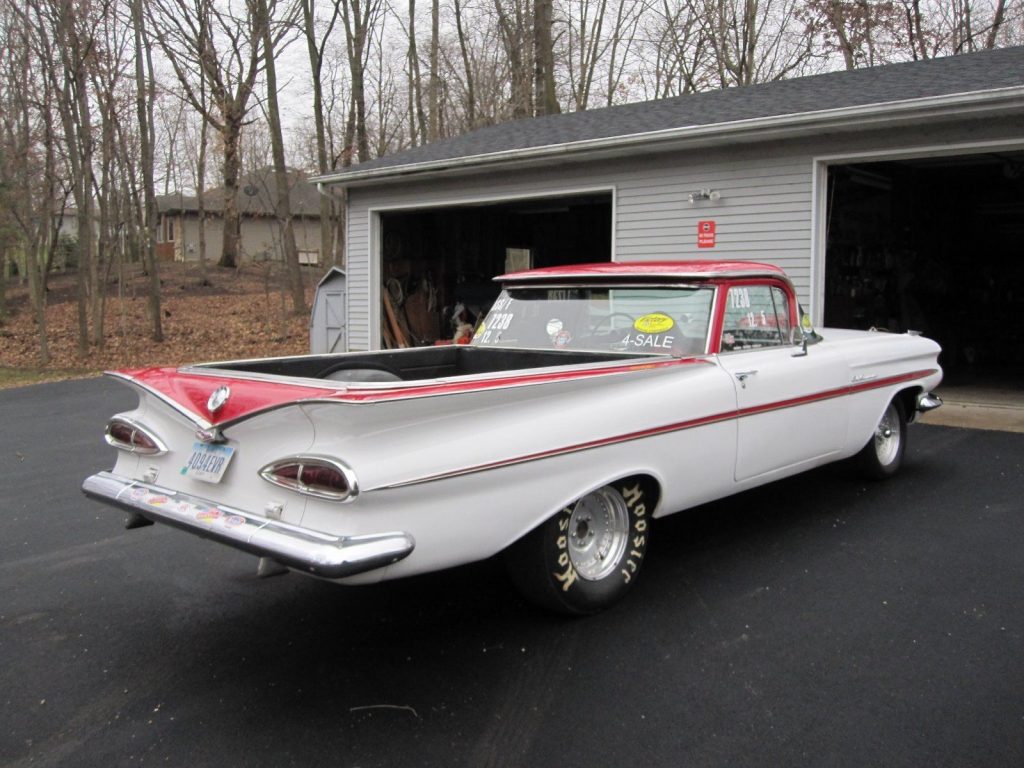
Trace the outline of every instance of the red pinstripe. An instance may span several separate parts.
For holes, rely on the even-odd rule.
[[[742,409],[737,409],[694,419],[608,437],[472,466],[389,485],[378,488],[393,488],[439,480],[533,461],[669,433],[803,405],[913,381],[936,373],[938,369],[925,369],[834,389],[799,397]]]

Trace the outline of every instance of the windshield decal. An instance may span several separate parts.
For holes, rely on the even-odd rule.
[[[671,350],[675,342],[675,336],[662,333],[653,334],[645,333],[629,333],[622,342],[627,348],[632,349]]]
[[[669,316],[661,312],[657,312],[638,317],[634,323],[634,329],[642,334],[661,334],[669,330],[674,324],[674,320]]]

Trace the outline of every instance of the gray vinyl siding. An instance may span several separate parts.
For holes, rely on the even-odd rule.
[[[348,312],[348,345],[351,350],[370,350],[370,321],[379,323],[379,312],[371,312],[370,297],[378,298],[378,294],[370,290],[371,255],[369,226],[370,220],[367,204],[359,205],[354,203],[355,190],[350,193],[346,229],[346,254],[345,265],[347,282]]]
[[[583,190],[609,189],[613,196],[613,260],[622,262],[665,259],[733,259],[769,261],[785,269],[796,286],[800,300],[809,309],[812,291],[813,209],[813,181],[816,157],[932,147],[950,143],[1024,139],[1015,121],[987,120],[901,130],[881,130],[814,139],[781,141],[613,159],[598,159],[518,170],[493,170],[349,189],[347,268],[350,301],[349,336],[352,349],[368,349],[374,340],[370,327],[379,323],[377,280],[377,245],[370,229],[378,211],[388,209],[415,209],[521,197],[569,194]],[[697,222],[708,218],[717,222],[716,248],[697,249]],[[689,203],[687,195],[704,187],[720,191],[721,200]]]
[[[350,290],[350,348],[363,350],[371,345],[371,325],[379,316],[370,310],[368,299],[380,295],[371,289],[372,244],[370,229],[376,210],[425,207],[520,196],[571,194],[579,190],[606,189],[613,194],[613,260],[618,261],[707,258],[768,260],[788,269],[803,298],[809,289],[810,212],[812,163],[806,155],[766,159],[750,151],[705,153],[697,163],[685,156],[619,160],[501,174],[498,183],[490,176],[350,189],[347,272]],[[712,249],[697,249],[697,221],[710,218],[717,222],[717,246]],[[688,193],[703,188],[718,189],[723,197],[717,202],[688,203]]]

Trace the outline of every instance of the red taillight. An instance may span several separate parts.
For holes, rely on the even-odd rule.
[[[134,433],[134,429],[126,423],[120,422],[111,422],[108,428],[107,434],[113,439],[121,443],[128,445],[132,445],[132,437]]]
[[[303,466],[300,478],[302,485],[311,490],[335,494],[348,494],[348,482],[342,473],[332,466],[313,466]]]
[[[167,449],[161,440],[151,431],[134,421],[124,417],[116,417],[108,423],[105,433],[105,438],[107,443],[119,449],[131,452],[150,455],[165,453]]]
[[[140,430],[136,430],[133,434],[132,439],[132,443],[136,448],[138,452],[151,453],[158,452],[160,449],[156,442],[148,435]]]
[[[273,484],[309,495],[335,501],[344,501],[352,498],[358,493],[354,475],[350,469],[339,461],[328,457],[312,456],[297,456],[278,461],[264,467],[259,472],[260,476]]]
[[[285,465],[277,466],[273,472],[274,476],[280,479],[285,480],[293,481],[297,482],[299,478],[299,474],[303,466],[299,464],[287,464]]]

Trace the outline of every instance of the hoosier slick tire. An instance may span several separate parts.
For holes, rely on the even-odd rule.
[[[512,580],[528,600],[546,609],[565,614],[589,614],[599,612],[619,600],[631,588],[637,577],[645,555],[649,538],[650,514],[653,510],[645,483],[634,478],[609,484],[587,494],[568,505],[516,543],[506,553],[506,563]]]

